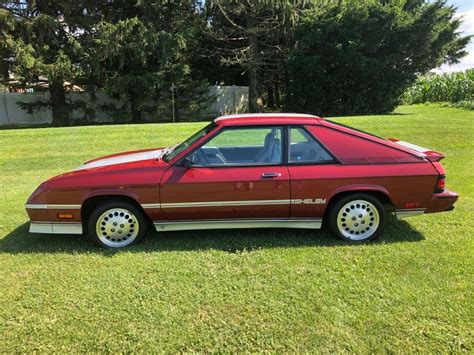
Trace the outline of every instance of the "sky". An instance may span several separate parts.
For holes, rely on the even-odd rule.
[[[457,16],[459,16],[464,20],[459,30],[466,35],[474,35],[474,0],[448,0],[448,3],[454,5],[457,9]],[[462,71],[470,68],[474,68],[474,36],[468,45],[466,50],[469,54],[461,59],[460,63],[450,66],[446,64],[435,70],[435,72],[447,72]]]

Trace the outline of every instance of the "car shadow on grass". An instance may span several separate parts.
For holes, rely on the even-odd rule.
[[[344,246],[357,247],[362,244],[350,244],[338,239],[325,230],[281,229],[238,229],[236,230],[209,230],[155,233],[157,232],[150,232],[146,240],[138,245],[123,249],[129,252],[152,252],[175,251],[218,250],[233,253],[269,248],[308,247],[325,247]],[[62,235],[32,234],[28,232],[29,224],[25,223],[14,230],[0,240],[0,253],[20,254],[25,253],[98,253],[106,255],[111,255],[122,251],[102,249],[94,245],[85,237],[78,235]],[[383,236],[369,244],[378,245],[390,243],[418,242],[426,238],[406,221],[399,221],[390,215]]]

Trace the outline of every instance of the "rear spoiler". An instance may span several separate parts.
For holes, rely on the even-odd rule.
[[[438,162],[444,158],[444,154],[425,148],[420,146],[403,141],[393,138],[388,138],[388,140],[394,143],[403,147],[424,155],[427,160],[431,162]]]

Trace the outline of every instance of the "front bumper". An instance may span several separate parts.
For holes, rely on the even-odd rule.
[[[83,232],[82,223],[73,223],[69,222],[65,223],[61,223],[41,222],[31,221],[29,231],[30,233],[53,234],[82,234]]]

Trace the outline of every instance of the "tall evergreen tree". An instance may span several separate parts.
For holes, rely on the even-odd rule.
[[[462,36],[459,32],[460,19],[455,17],[455,8],[447,5],[446,1],[404,0],[344,0],[306,11],[302,22],[295,30],[295,48],[291,52],[287,63],[286,102],[286,109],[326,115],[331,114],[365,114],[390,112],[397,106],[401,95],[407,87],[413,83],[417,76],[439,66],[443,63],[455,63],[466,53],[464,49],[469,41],[470,36]]]
[[[70,106],[66,99],[64,85],[65,80],[72,81],[82,75],[81,64],[84,58],[80,39],[89,35],[93,18],[92,11],[95,7],[95,1],[82,0],[78,1],[64,0],[55,2],[43,0],[0,0],[0,10],[3,50],[9,54],[11,63],[9,69],[13,71],[17,79],[25,86],[37,82],[43,78],[47,83],[51,99],[47,102],[37,102],[32,106],[51,106],[53,115],[52,126],[69,125],[69,110]]]
[[[128,103],[133,122],[143,122],[145,113],[152,113],[156,116],[167,118],[200,112],[208,104],[209,98],[207,97],[208,85],[190,65],[196,46],[197,41],[206,24],[198,3],[191,0],[175,1],[125,1],[117,2],[103,13],[103,20],[98,24],[96,32],[93,37],[90,54],[92,73],[96,80],[104,85],[109,94]]]
[[[191,0],[176,1],[126,0],[113,1],[103,0],[63,0],[59,1],[35,0],[0,0],[0,47],[1,63],[11,62],[10,68],[25,87],[39,80],[46,80],[51,100],[27,105],[30,110],[47,106],[52,108],[54,126],[71,124],[70,111],[78,105],[68,102],[64,86],[65,80],[85,87],[104,88],[113,97],[124,103],[120,110],[111,111],[115,115],[125,116],[136,122],[142,122],[145,112],[151,112],[156,116],[169,118],[173,117],[172,102],[174,98],[177,117],[184,112],[196,113],[209,104],[207,84],[189,64],[196,47],[195,42],[206,24],[199,7],[199,2]]]

